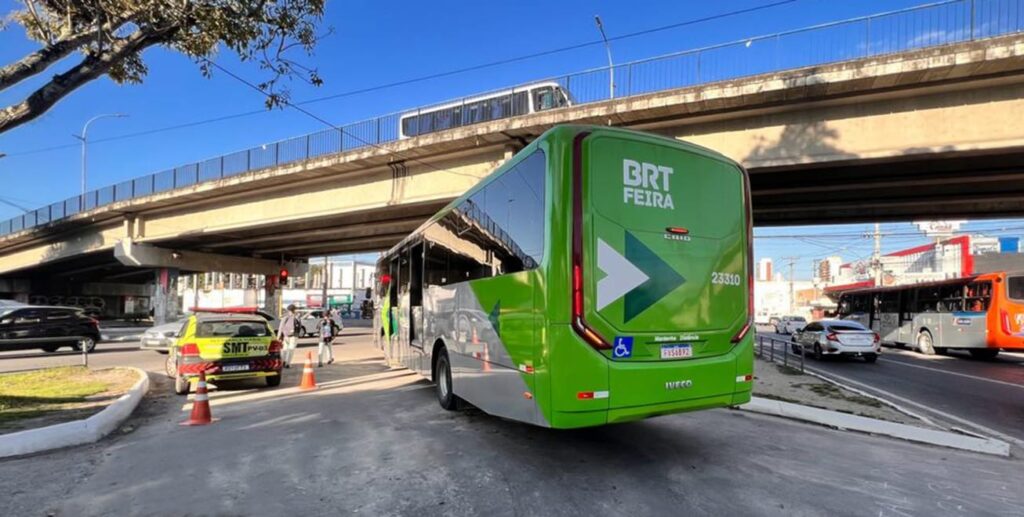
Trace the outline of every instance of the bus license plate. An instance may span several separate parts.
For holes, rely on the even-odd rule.
[[[692,347],[687,344],[683,345],[670,345],[661,347],[661,359],[670,359],[687,358],[692,357]]]
[[[249,371],[249,364],[229,364],[222,367],[222,372],[234,372]]]

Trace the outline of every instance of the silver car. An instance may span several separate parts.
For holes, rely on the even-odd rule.
[[[319,336],[320,332],[320,322],[323,316],[323,309],[307,309],[300,310],[297,314],[300,323],[299,330],[299,337]],[[338,333],[344,330],[344,325],[342,319],[337,316],[333,320],[338,326]],[[336,311],[334,314],[338,314]]]
[[[793,334],[801,330],[807,324],[806,319],[802,316],[788,315],[782,317],[775,323],[776,333],[783,334]]]
[[[174,343],[188,318],[183,318],[172,322],[152,327],[146,330],[142,335],[140,342],[140,349],[150,350],[154,350],[160,353],[167,353],[170,346]]]
[[[808,324],[792,338],[792,351],[797,354],[811,352],[816,359],[820,360],[826,356],[841,356],[862,357],[866,362],[875,363],[880,352],[880,340],[878,334],[868,329],[858,322],[846,320],[822,320]]]

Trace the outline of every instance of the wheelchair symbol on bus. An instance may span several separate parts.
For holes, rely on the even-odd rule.
[[[631,357],[633,345],[633,336],[619,336],[614,340],[613,354],[613,358],[626,358]]]

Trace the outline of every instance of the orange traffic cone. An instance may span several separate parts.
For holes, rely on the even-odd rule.
[[[193,402],[193,406],[189,420],[180,424],[184,426],[191,426],[206,425],[212,423],[213,421],[209,404],[207,387],[206,383],[205,372],[201,370]]]
[[[303,368],[303,372],[299,388],[302,390],[312,390],[317,389],[313,367],[312,368],[311,352],[307,352],[307,357]]]

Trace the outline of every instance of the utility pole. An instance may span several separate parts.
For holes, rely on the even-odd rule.
[[[789,274],[789,313],[791,314],[795,312],[795,298],[794,275],[794,269],[795,263],[800,257],[782,257],[781,260],[787,263]]]
[[[878,286],[882,285],[882,274],[881,251],[881,237],[880,224],[875,222],[874,229],[874,248],[872,262],[872,266],[874,285]]]
[[[822,281],[820,273],[821,259],[812,259],[812,280],[813,294],[814,300],[818,300],[818,291],[819,283]]]
[[[324,256],[324,267],[321,275],[322,283],[322,309],[326,312],[328,308],[328,286],[330,279],[330,256]]]

